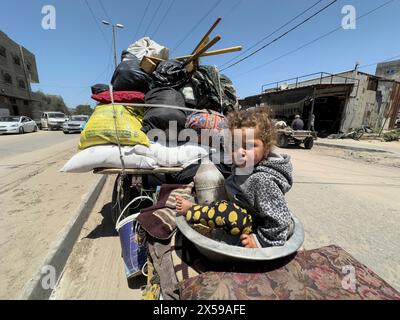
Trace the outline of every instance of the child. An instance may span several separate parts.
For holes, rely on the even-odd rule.
[[[230,114],[228,119],[229,127],[233,137],[233,174],[225,181],[225,188],[230,201],[221,201],[209,206],[202,206],[194,204],[180,197],[177,197],[177,213],[186,215],[188,223],[201,223],[213,228],[222,228],[233,235],[239,235],[243,246],[250,248],[277,246],[282,246],[290,236],[294,226],[291,213],[287,206],[284,195],[292,187],[292,166],[288,155],[280,155],[272,151],[275,139],[275,130],[267,110],[262,107],[246,111],[237,111]]]

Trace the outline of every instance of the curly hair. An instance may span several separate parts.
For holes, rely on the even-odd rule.
[[[228,124],[230,130],[236,129],[247,128],[256,128],[258,136],[262,141],[265,147],[271,150],[276,141],[276,131],[274,125],[271,120],[270,116],[271,112],[270,108],[262,107],[252,109],[248,110],[235,111],[228,114]]]

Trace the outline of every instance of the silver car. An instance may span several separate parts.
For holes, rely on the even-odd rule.
[[[73,115],[75,116],[71,116],[71,118],[63,124],[63,131],[65,134],[70,133],[80,133],[82,129],[86,124],[89,118],[89,116],[83,115]]]
[[[3,117],[0,117],[0,134],[7,133],[18,133],[22,134],[28,132],[34,132],[38,131],[38,128],[36,124],[33,120],[28,117],[24,116],[7,116]]]

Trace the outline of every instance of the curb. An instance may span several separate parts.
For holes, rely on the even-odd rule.
[[[84,196],[80,205],[68,223],[64,228],[60,236],[53,244],[49,251],[49,253],[44,262],[32,279],[25,285],[23,292],[19,299],[22,300],[47,300],[50,296],[53,290],[53,284],[55,286],[62,272],[71,252],[84,224],[88,217],[106,181],[107,177],[106,175],[102,175],[95,182],[88,193]],[[51,270],[55,270],[55,274],[51,274]],[[52,285],[48,285],[49,279]]]
[[[314,144],[315,145],[327,147],[344,149],[357,151],[366,152],[388,153],[392,153],[392,152],[380,149],[373,149],[361,147],[351,146],[342,145],[332,144],[321,142],[315,141]]]

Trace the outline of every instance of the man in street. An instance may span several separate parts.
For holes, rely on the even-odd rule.
[[[303,130],[304,126],[304,122],[303,121],[300,117],[300,115],[296,115],[295,118],[292,123],[291,126],[293,130]]]

